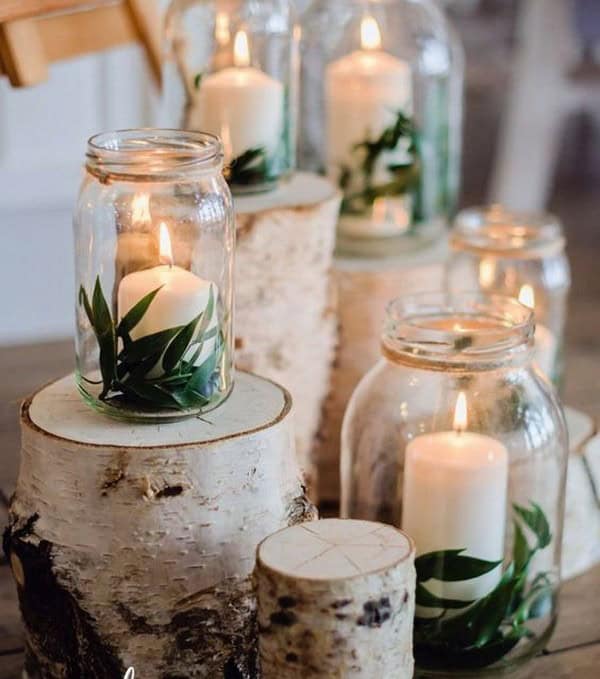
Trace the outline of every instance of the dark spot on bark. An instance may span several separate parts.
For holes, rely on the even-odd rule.
[[[271,624],[289,627],[293,625],[297,622],[297,616],[292,612],[288,610],[281,610],[271,614],[270,618]]]
[[[137,634],[160,634],[164,627],[149,624],[145,618],[134,613],[125,605],[121,602],[116,602],[115,609],[120,616],[127,624],[132,633]]]
[[[124,470],[120,469],[111,471],[109,470],[107,479],[104,482],[101,487],[101,493],[103,496],[107,495],[109,490],[116,488],[121,481],[125,478]]]
[[[405,604],[408,602],[409,598],[409,596],[408,591],[405,591],[402,599],[402,603]]]
[[[336,619],[341,620],[343,620],[347,618],[348,617],[346,614],[340,613],[336,613],[335,615]]]
[[[347,606],[351,603],[352,603],[352,599],[342,599],[334,601],[331,605],[331,607],[336,610]]]
[[[155,498],[158,499],[166,497],[174,497],[183,494],[184,490],[183,486],[179,485],[172,486],[168,486],[162,489],[156,493]]]
[[[391,617],[391,605],[388,597],[383,597],[378,600],[368,600],[363,606],[363,614],[358,618],[357,623],[360,626],[366,626],[372,628],[376,628],[380,626]]]
[[[290,663],[297,663],[299,659],[298,655],[295,653],[287,653],[285,657],[285,660]]]
[[[289,526],[304,522],[316,520],[318,517],[318,511],[306,495],[306,487],[302,485],[302,495],[298,496],[291,501],[287,508],[287,522]]]
[[[278,602],[281,608],[292,608],[297,605],[297,601],[294,597],[288,596],[279,597]]]

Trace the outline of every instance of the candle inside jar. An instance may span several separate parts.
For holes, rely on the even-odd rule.
[[[444,550],[464,550],[463,555],[494,562],[503,560],[506,516],[508,473],[508,451],[501,442],[489,436],[467,432],[467,406],[465,394],[461,392],[457,399],[454,418],[454,430],[420,435],[414,438],[406,448],[404,475],[402,529],[412,537],[420,554]],[[424,584],[433,593],[442,597],[470,601],[483,597],[495,587],[500,578],[501,565],[480,577],[456,582],[443,582],[433,579]]]
[[[355,152],[356,145],[368,141],[374,141],[388,128],[394,125],[400,112],[410,117],[412,110],[412,78],[410,65],[381,49],[382,41],[379,27],[373,16],[364,16],[361,25],[361,48],[330,64],[326,73],[326,121],[328,174],[335,181],[339,181],[344,166],[358,176],[362,171],[359,165],[362,159]],[[340,221],[340,231],[355,237],[392,236],[403,232],[411,225],[412,199],[407,195],[379,197],[374,201],[370,215],[366,217],[344,216]],[[388,166],[410,164],[411,160],[406,139],[401,139],[395,149],[382,153],[373,172],[372,183],[385,184],[391,180]],[[360,184],[346,188],[347,193],[362,189],[362,176]]]
[[[130,336],[133,341],[169,329],[188,324],[206,310],[212,291],[213,305],[211,318],[207,330],[217,327],[217,307],[218,289],[214,283],[204,279],[189,271],[174,265],[169,231],[165,223],[160,223],[160,260],[164,263],[149,269],[133,272],[123,278],[118,287],[118,314],[119,320],[149,293],[159,289],[140,321],[130,330]],[[194,362],[197,367],[214,351],[216,338],[213,337],[204,343],[202,350]],[[159,360],[156,365],[148,374],[149,378],[160,376],[163,371]]]
[[[555,335],[547,327],[540,323],[536,316],[535,327],[534,362],[548,379],[552,379],[554,372],[557,355],[558,345]],[[532,286],[527,284],[522,286],[519,295],[519,302],[535,312],[535,294]]]
[[[251,66],[250,49],[247,33],[242,30],[236,33],[233,45],[233,65],[202,78],[190,118],[190,127],[219,136],[223,143],[226,160],[230,161],[250,150],[263,149],[267,155],[276,152],[283,133],[284,123],[284,89],[282,83],[258,69]]]

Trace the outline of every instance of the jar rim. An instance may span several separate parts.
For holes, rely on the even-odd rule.
[[[151,182],[156,181],[169,181],[186,178],[187,176],[210,173],[220,169],[223,163],[223,148],[220,138],[208,133],[164,128],[131,128],[102,132],[94,135],[88,139],[86,158],[86,169],[104,182],[116,180]]]
[[[479,363],[485,365],[502,363],[519,355],[527,356],[533,344],[535,329],[534,311],[512,298],[495,295],[485,295],[479,292],[437,292],[403,296],[388,303],[382,341],[384,355],[395,360],[423,361],[448,367],[461,368]]]
[[[498,203],[487,206],[473,207],[461,210],[455,218],[450,238],[451,247],[455,250],[473,252],[484,255],[520,259],[540,259],[563,254],[566,242],[561,224],[558,218],[552,214],[510,210]]]

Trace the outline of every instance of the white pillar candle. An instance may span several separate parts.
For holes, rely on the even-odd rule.
[[[558,348],[558,345],[556,337],[549,328],[538,322],[536,317],[535,328],[534,362],[545,376],[551,380],[554,374]],[[535,312],[535,294],[532,286],[527,284],[522,286],[519,295],[519,302],[526,306]]]
[[[453,431],[419,435],[408,444],[405,456],[402,529],[415,540],[418,555],[440,550],[465,549],[464,555],[491,561],[503,560],[506,516],[508,473],[508,451],[500,441],[485,435],[466,432],[466,399],[462,392],[458,397]],[[439,581],[431,580],[425,586],[437,596],[465,600],[475,600],[489,593],[499,581],[501,566],[475,579],[443,584]]]
[[[234,65],[204,77],[201,82],[190,118],[190,127],[219,136],[223,142],[226,159],[231,160],[251,149],[263,148],[268,154],[275,152],[283,134],[284,124],[284,89],[282,83],[250,65],[250,57],[247,34],[239,30],[234,39]]]
[[[213,312],[207,329],[217,327],[217,304],[218,290],[215,284],[173,264],[169,234],[165,224],[160,224],[160,246],[161,260],[169,263],[129,274],[122,279],[118,288],[118,316],[120,320],[142,299],[151,292],[160,288],[139,323],[131,330],[130,335],[133,340],[168,329],[186,325],[206,309],[211,289],[214,301]],[[216,338],[212,338],[204,345],[201,353],[195,361],[195,365],[201,365],[214,349]],[[158,364],[149,374],[150,377],[160,376],[162,369]]]
[[[335,181],[339,180],[341,166],[346,166],[356,170],[357,158],[353,151],[356,144],[369,140],[373,141],[387,128],[394,124],[400,111],[410,116],[412,112],[412,79],[410,65],[381,50],[381,37],[378,25],[372,17],[368,16],[363,19],[361,27],[361,48],[330,64],[326,72],[326,121],[328,174]],[[410,196],[382,198],[374,204],[372,218],[344,217],[340,223],[340,229],[356,237],[385,236],[395,235],[410,227],[412,206]],[[374,178],[375,183],[386,183],[391,179],[387,165],[409,163],[411,159],[407,151],[407,144],[401,142],[395,150],[382,154],[375,169]]]

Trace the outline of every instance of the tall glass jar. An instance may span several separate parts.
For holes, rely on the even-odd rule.
[[[295,167],[298,75],[299,71],[298,36],[291,0],[172,0],[167,12],[166,25],[167,52],[165,74],[166,110],[171,123],[184,128],[211,133],[220,137],[224,145],[226,177],[234,193],[258,192],[274,188],[279,180],[288,176]]]
[[[382,341],[382,359],[361,381],[350,401],[342,430],[342,514],[346,517],[383,521],[399,526],[416,541],[417,609],[415,624],[415,658],[420,673],[468,673],[480,677],[519,664],[542,648],[552,631],[556,618],[567,449],[565,421],[552,389],[531,366],[534,326],[532,312],[517,301],[505,298],[437,293],[397,300],[389,305]]]
[[[454,212],[459,188],[464,58],[461,45],[435,0],[314,0],[302,19],[301,123],[298,160],[302,169],[326,172],[345,194],[338,231],[338,250],[350,254],[378,256],[415,248],[437,237]]]
[[[211,135],[170,130],[146,129],[102,133],[88,141],[86,174],[81,187],[74,219],[77,294],[76,307],[77,383],[84,398],[93,408],[115,417],[136,421],[156,421],[180,419],[213,409],[229,395],[233,382],[232,314],[233,304],[233,266],[235,235],[231,195],[222,176],[222,149],[220,141]]]
[[[565,239],[560,221],[553,215],[511,211],[498,205],[465,209],[456,216],[451,236],[451,255],[448,265],[448,285],[451,290],[480,290],[485,293],[511,296],[535,310],[536,327],[535,342],[535,358],[538,366],[556,386],[561,386],[564,373],[564,334],[571,277],[569,263],[565,253]]]

